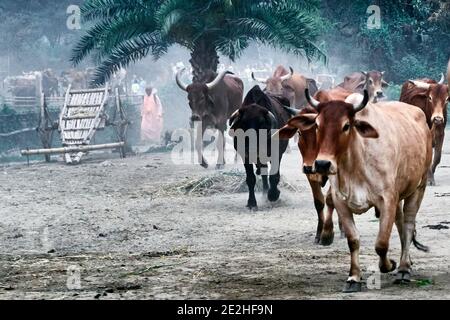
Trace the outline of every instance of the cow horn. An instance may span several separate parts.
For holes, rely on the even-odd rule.
[[[444,84],[445,78],[444,74],[442,72],[441,74],[441,78],[439,82],[437,83],[441,85]]]
[[[253,80],[260,83],[265,84],[267,84],[267,80],[266,79],[258,78],[255,77],[254,73],[253,71],[251,75]]]
[[[369,94],[367,90],[365,88],[364,93],[364,97],[362,102],[358,104],[353,104],[353,106],[355,113],[356,113],[364,109],[367,105],[369,101]]]
[[[280,77],[280,80],[283,81],[291,79],[293,75],[294,71],[292,67],[290,67],[290,73],[286,75]]]
[[[269,111],[268,110],[268,115],[270,119],[271,125],[272,130],[277,128],[277,121],[273,113]]]
[[[420,81],[409,80],[409,82],[416,86],[416,87],[427,90],[430,88],[430,84]]]
[[[179,87],[184,91],[187,91],[187,85],[180,79],[181,75],[186,69],[187,68],[182,68],[184,69],[179,70],[176,75],[176,82]]]
[[[283,107],[291,116],[295,116],[299,115],[301,111],[297,109],[283,105]]]
[[[217,76],[212,82],[208,83],[206,83],[206,86],[209,88],[207,89],[211,89],[215,88],[228,72],[229,71],[221,71]]]
[[[309,88],[305,89],[305,96],[307,100],[307,101],[314,109],[318,110],[318,108],[319,104],[321,103],[314,98],[310,96],[309,89],[307,89]]]
[[[229,119],[229,123],[230,127],[232,127],[238,119],[240,115],[240,111],[239,109],[237,110],[231,115]]]

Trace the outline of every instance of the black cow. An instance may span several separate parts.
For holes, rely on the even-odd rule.
[[[254,165],[256,165],[256,174],[262,176],[263,188],[263,192],[267,194],[269,201],[273,202],[279,199],[280,192],[277,186],[280,179],[279,167],[282,156],[288,145],[288,140],[280,141],[277,149],[274,144],[274,151],[271,150],[273,141],[271,139],[272,130],[276,130],[284,126],[291,116],[282,105],[289,105],[289,101],[282,97],[270,95],[263,92],[258,85],[250,90],[245,98],[241,108],[234,112],[229,121],[231,127],[230,134],[233,138],[234,142],[234,148],[243,160],[246,173],[246,180],[249,191],[249,197],[247,205],[249,209],[257,208],[257,203],[254,190],[256,182],[256,178],[254,170]],[[269,162],[271,164],[269,173],[268,169]]]

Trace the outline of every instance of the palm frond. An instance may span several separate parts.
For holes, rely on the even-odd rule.
[[[318,11],[320,0],[260,0],[256,1],[242,0],[87,0],[83,6],[82,11],[85,19],[95,23],[80,40],[73,51],[72,61],[77,65],[90,54],[94,54],[97,60],[102,61],[97,71],[97,81],[103,81],[119,68],[125,66],[150,54],[156,59],[166,52],[169,46],[176,43],[194,52],[199,44],[204,44],[233,60],[239,57],[253,40],[311,59],[320,59],[326,62],[326,55],[315,42],[320,32],[317,22],[319,20]]]
[[[97,84],[102,84],[121,68],[127,67],[130,63],[138,61],[144,58],[150,53],[154,56],[155,59],[166,53],[168,48],[172,44],[166,41],[168,40],[162,38],[160,32],[156,31],[153,33],[142,35],[134,39],[126,41],[117,46],[105,60],[97,67],[94,78],[94,82]]]

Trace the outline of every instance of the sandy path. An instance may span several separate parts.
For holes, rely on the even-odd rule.
[[[426,298],[450,298],[450,229],[434,230],[423,227],[450,221],[450,144],[446,143],[442,163],[436,175],[438,186],[428,188],[418,219],[418,239],[432,248],[430,254],[412,250],[415,283],[400,287],[392,285],[393,275],[381,275],[381,290],[369,290],[352,296],[340,293],[350,264],[346,241],[337,235],[332,247],[321,247],[313,244],[316,222],[316,216],[306,179],[298,170],[299,154],[295,148],[282,161],[282,176],[300,192],[283,188],[280,202],[272,206],[259,196],[259,212],[250,212],[245,208],[247,193],[218,193],[208,196],[154,193],[184,181],[215,175],[214,169],[205,170],[196,165],[173,165],[168,154],[147,154],[125,159],[92,159],[74,167],[60,163],[0,166],[0,298],[58,299],[65,298],[216,298],[335,299]],[[373,242],[379,225],[371,211],[355,218],[362,242],[361,265],[367,276],[378,264]],[[396,229],[391,239],[391,256],[398,261],[400,248]],[[240,165],[228,165],[224,171],[242,169]]]

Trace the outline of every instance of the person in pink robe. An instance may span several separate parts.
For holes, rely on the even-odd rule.
[[[149,87],[145,90],[146,93],[144,97],[144,100],[141,111],[142,120],[141,125],[141,141],[146,142],[150,142],[159,144],[161,140],[161,134],[163,127],[163,115],[161,102],[158,96],[156,95],[157,91],[156,89]]]

